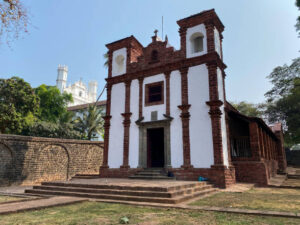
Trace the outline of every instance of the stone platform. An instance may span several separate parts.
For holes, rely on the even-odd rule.
[[[197,197],[213,193],[218,190],[210,184],[206,182],[192,182],[186,181],[164,180],[142,180],[120,179],[114,179],[97,178],[93,179],[73,179],[69,181],[61,182],[44,182],[39,186],[33,186],[33,188],[25,190],[25,193],[33,195],[52,196],[69,196],[85,198],[100,199],[119,201],[129,201],[158,203],[169,204],[177,204],[191,199]]]

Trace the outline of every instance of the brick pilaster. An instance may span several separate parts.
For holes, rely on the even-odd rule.
[[[108,168],[108,158],[109,140],[110,122],[111,118],[112,118],[110,114],[111,104],[111,92],[112,86],[109,84],[107,84],[107,94],[106,111],[106,115],[103,117],[104,121],[104,141],[103,158],[103,163],[101,167],[102,169]]]
[[[259,128],[256,122],[250,122],[249,126],[250,142],[250,146],[252,154],[252,156],[253,160],[258,161],[260,161],[261,157],[260,141],[259,136]]]
[[[181,48],[182,56],[185,57],[186,57],[186,34],[187,28],[185,27],[180,27],[179,31],[180,37]]]
[[[180,69],[181,77],[181,91],[182,105],[178,106],[178,108],[182,111],[180,116],[182,120],[182,127],[183,147],[183,158],[184,164],[181,166],[184,168],[190,168],[192,167],[191,163],[190,150],[190,144],[189,125],[189,121],[190,115],[189,110],[190,106],[188,103],[188,80],[187,76],[188,72],[188,68],[186,67]]]
[[[205,24],[206,29],[207,41],[207,52],[210,53],[215,52],[215,45],[214,30],[214,26],[212,21],[207,21]]]
[[[138,79],[139,83],[139,119],[143,117],[143,82],[144,78],[142,77]]]
[[[129,168],[129,160],[128,162],[129,154],[129,144],[130,130],[130,126],[131,122],[130,118],[132,114],[130,111],[130,96],[131,80],[129,80],[125,82],[125,113],[120,114],[124,117],[123,123],[124,127],[123,152],[123,166],[122,164],[121,168]]]
[[[169,116],[170,116],[170,77],[171,71],[168,71],[163,74],[165,74],[166,86],[166,115]]]
[[[206,103],[210,106],[210,109],[209,113],[211,117],[212,129],[213,140],[214,154],[214,165],[222,165],[224,164],[223,153],[222,138],[221,127],[221,117],[222,113],[220,109],[223,103],[223,101],[219,100],[218,86],[217,71],[217,65],[214,63],[208,63],[207,66],[208,70],[209,82],[209,93],[210,99],[211,100]]]

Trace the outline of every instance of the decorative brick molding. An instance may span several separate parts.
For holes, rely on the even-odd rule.
[[[214,26],[209,20],[208,23],[205,24],[206,29],[207,41],[207,51],[208,53],[215,52],[215,43],[214,30]]]
[[[19,184],[27,184],[38,183],[43,181],[64,180],[69,179],[76,174],[98,174],[99,168],[102,163],[103,155],[103,142],[93,141],[84,141],[78,140],[49,138],[33,137],[13,135],[0,135],[0,185]]]
[[[129,79],[133,80],[143,77],[143,78],[163,73],[166,71],[171,71],[178,70],[184,67],[192,67],[198,65],[210,63],[214,63],[221,69],[225,69],[226,65],[222,61],[218,53],[215,52],[206,54],[201,56],[190,58],[183,58],[180,54],[180,50],[173,52],[173,53],[169,55],[165,54],[166,56],[165,61],[161,61],[157,64],[148,64],[148,60],[146,63],[142,60],[128,65],[128,69],[127,73],[122,75],[111,77],[106,78],[107,83],[113,85],[113,84],[122,83]]]

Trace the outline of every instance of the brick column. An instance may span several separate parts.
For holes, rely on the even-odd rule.
[[[265,158],[265,150],[263,136],[263,132],[261,127],[257,128],[259,129],[259,134],[260,146],[261,154],[261,158]]]
[[[129,154],[129,145],[130,127],[131,122],[130,118],[132,114],[130,111],[130,96],[131,80],[125,82],[125,113],[120,114],[124,117],[123,123],[124,127],[124,131],[123,150],[123,166],[122,164],[121,168],[128,168],[130,167],[128,162]]]
[[[170,116],[170,77],[171,71],[168,71],[164,73],[166,82],[166,115],[169,116]]]
[[[250,146],[252,154],[252,158],[256,161],[260,161],[261,157],[261,153],[259,135],[259,128],[256,122],[250,122],[249,126],[250,142]]]
[[[103,169],[108,168],[108,158],[109,140],[110,122],[110,121],[112,117],[110,114],[111,104],[111,92],[112,86],[109,84],[107,84],[107,94],[106,111],[106,115],[103,117],[104,121],[104,142],[103,159],[103,163],[101,167]]]
[[[210,109],[209,113],[211,117],[212,131],[213,138],[214,156],[214,165],[224,165],[223,156],[222,136],[221,129],[221,117],[222,113],[220,109],[221,105],[222,107],[223,102],[219,100],[218,86],[217,73],[217,65],[214,63],[210,63],[208,64],[207,64],[209,80],[209,91],[210,101],[206,102],[210,107]]]
[[[144,78],[142,77],[138,79],[139,83],[139,119],[143,117],[143,82]]]
[[[284,142],[283,135],[282,131],[276,131],[275,134],[279,140],[278,139],[276,146],[277,144],[278,156],[278,163],[279,171],[283,173],[287,172],[286,171],[287,166],[286,157],[284,146]]]
[[[190,144],[189,125],[189,121],[190,115],[189,110],[190,106],[188,103],[188,80],[187,76],[188,72],[188,68],[186,67],[187,68],[182,68],[180,69],[181,77],[181,92],[182,104],[177,107],[182,111],[180,116],[182,120],[182,127],[183,147],[183,159],[184,163],[181,168],[190,168],[192,167],[191,163],[190,154]]]
[[[223,41],[223,36],[220,32],[220,44],[221,58],[222,62],[223,60],[223,49],[222,45]]]
[[[182,55],[185,59],[186,55],[186,34],[187,28],[183,27],[180,27],[179,31],[180,37],[181,47]]]
[[[208,21],[205,25],[206,29],[207,41],[207,52],[210,53],[215,52],[215,45],[214,30],[214,26],[212,22],[213,21]]]

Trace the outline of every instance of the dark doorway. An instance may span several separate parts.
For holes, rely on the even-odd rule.
[[[148,168],[155,167],[164,167],[164,128],[155,128],[151,129],[147,129],[147,148],[148,146],[147,153],[147,164]]]

